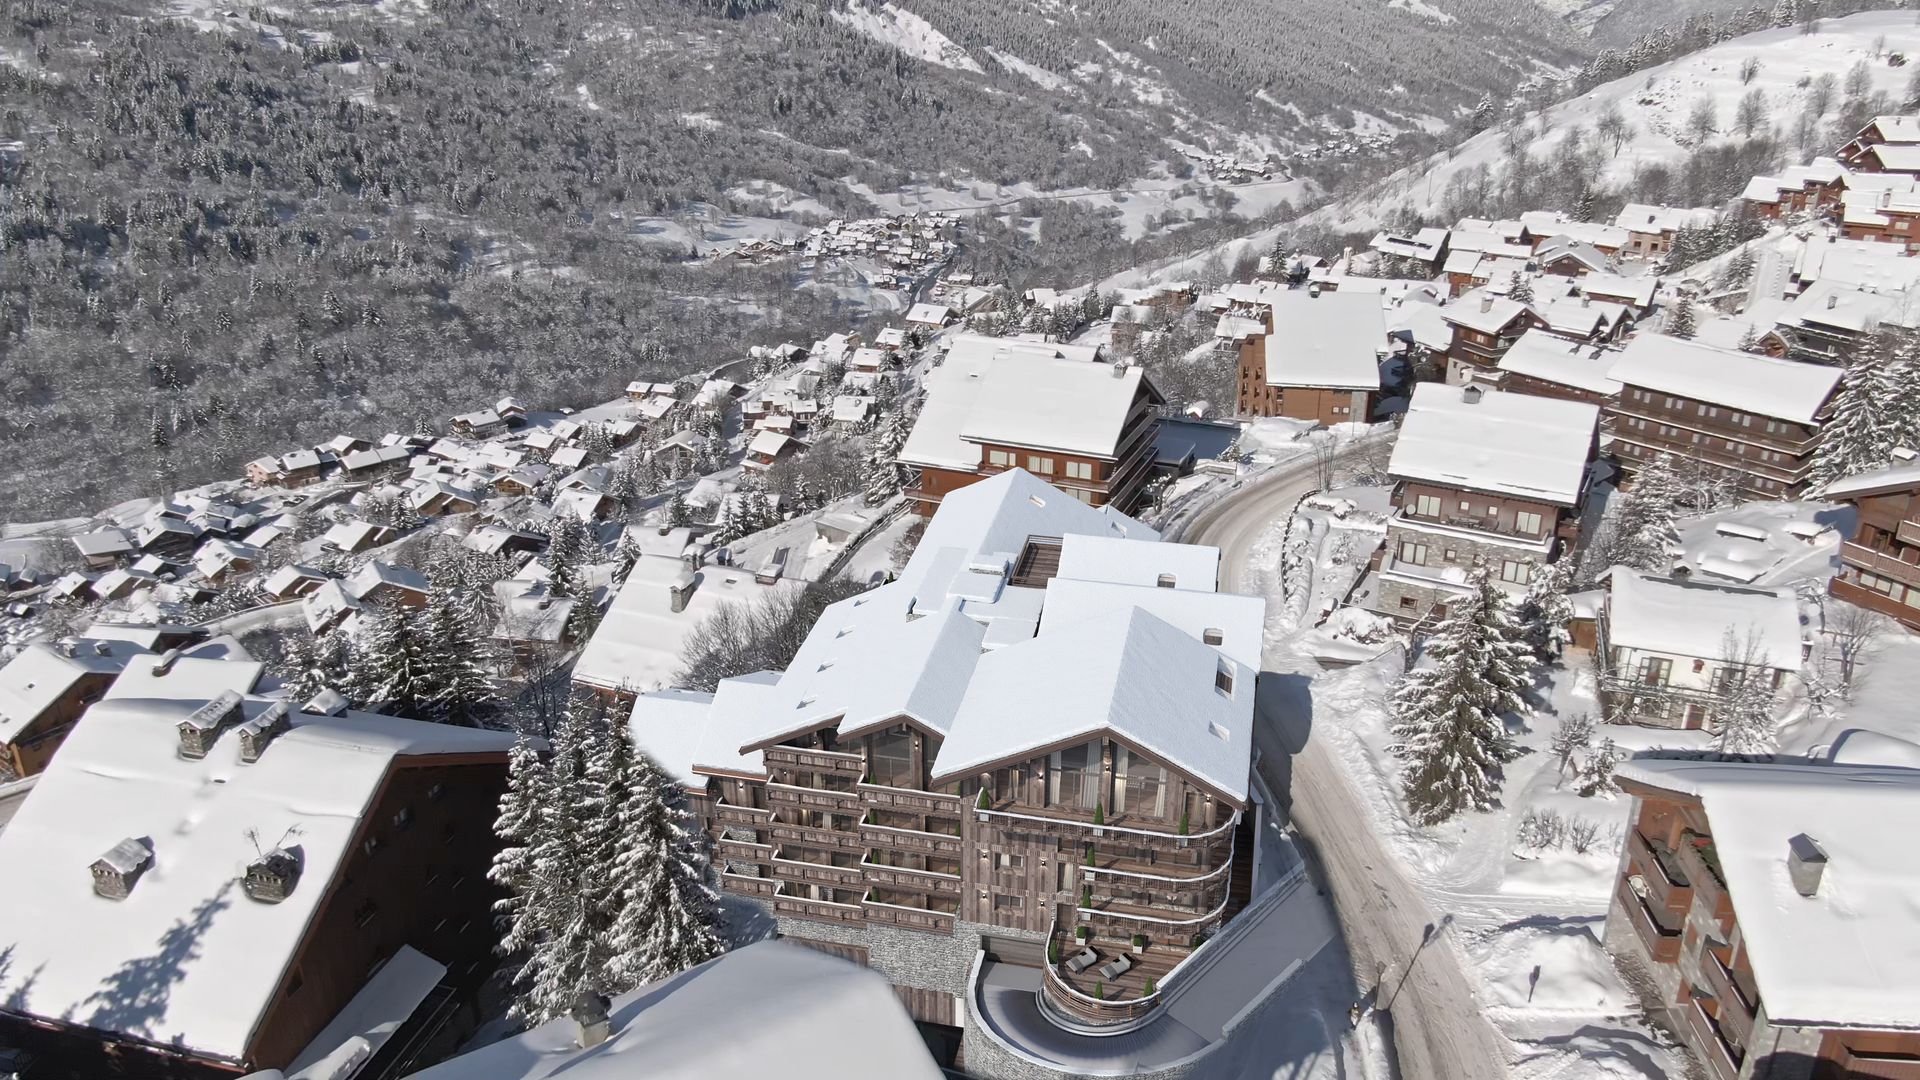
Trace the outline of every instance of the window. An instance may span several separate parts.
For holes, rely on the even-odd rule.
[[[988,456],[989,464],[998,467],[1012,467],[1015,463],[1015,456],[1011,451],[997,450],[988,450]]]
[[[1642,659],[1639,668],[1639,683],[1649,686],[1663,686],[1669,683],[1671,668],[1671,661],[1664,658],[1648,657]]]
[[[1471,511],[1471,505],[1469,501],[1465,500],[1460,500],[1458,508],[1461,513],[1466,513]]]
[[[1522,534],[1538,536],[1541,531],[1541,515],[1533,512],[1518,511],[1515,515],[1514,523],[1515,531]]]
[[[364,927],[371,923],[378,913],[378,904],[373,898],[367,898],[356,908],[353,916],[356,926]]]
[[[1425,544],[1408,541],[1401,541],[1397,556],[1397,561],[1414,565],[1427,565],[1428,548]]]
[[[996,916],[1020,914],[1022,908],[1022,898],[1016,895],[1004,894],[994,894],[992,902],[993,910]]]
[[[363,843],[362,848],[364,855],[371,858],[379,849],[382,843],[381,838],[377,835],[369,835]]]
[[[428,790],[425,797],[431,802],[437,802],[444,796],[444,785],[440,783],[434,783]]]
[[[1414,608],[1416,604],[1415,598],[1410,596],[1402,596],[1399,602],[1401,609],[1406,610]]]
[[[404,806],[392,817],[392,825],[397,830],[405,830],[411,823],[413,816],[410,806]]]
[[[1501,580],[1509,583],[1520,584],[1525,584],[1530,580],[1532,568],[1531,562],[1515,560],[1503,560],[1501,568]]]
[[[1486,507],[1485,512],[1486,516],[1497,516],[1499,507],[1491,504]]]
[[[1234,676],[1231,668],[1223,659],[1217,668],[1215,685],[1216,689],[1230,696],[1233,694],[1234,682]]]
[[[869,754],[869,783],[882,786],[901,788],[918,787],[912,765],[912,735],[903,727],[897,727],[873,736]]]
[[[1443,561],[1452,563],[1457,561],[1457,553],[1456,549],[1450,548],[1444,549]]]
[[[1069,488],[1065,489],[1068,494],[1077,500],[1091,505],[1094,498],[1094,493],[1084,489],[1078,488]]]
[[[1421,516],[1436,517],[1441,516],[1441,501],[1438,496],[1430,495],[1417,495],[1416,500],[1415,513]]]
[[[1094,465],[1089,462],[1078,462],[1070,461],[1065,463],[1065,474],[1067,478],[1088,481],[1094,480]]]
[[[1099,784],[1101,768],[1101,742],[1095,740],[1088,743],[1054,752],[1050,757],[1048,777],[1048,802],[1050,806],[1092,810],[1099,800]]]
[[[997,852],[995,858],[995,864],[998,869],[1005,870],[1022,870],[1024,866],[1024,856],[1002,852]]]
[[[1166,770],[1161,766],[1122,747],[1116,749],[1114,803],[1117,812],[1156,817],[1165,817]]]
[[[1051,457],[1035,455],[1028,455],[1027,460],[1027,471],[1037,474],[1050,475],[1054,472],[1054,462]]]
[[[1157,578],[1157,587],[1164,588],[1175,588],[1177,580],[1175,575],[1171,574],[1159,574]]]

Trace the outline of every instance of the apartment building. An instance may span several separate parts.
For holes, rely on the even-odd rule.
[[[677,774],[715,837],[721,888],[765,907],[785,935],[869,965],[887,975],[918,1020],[959,1025],[972,961],[982,950],[1044,972],[1035,1006],[1070,1025],[1117,1025],[1150,1013],[1180,962],[1247,903],[1257,809],[1250,797],[1254,679],[1259,669],[1264,601],[1217,592],[1218,549],[1159,543],[1154,531],[1108,508],[1092,508],[1016,469],[947,495],[899,579],[826,609],[787,670],[725,680],[712,695],[666,692],[639,696],[630,725],[637,744]]]
[[[1598,636],[1606,664],[1599,689],[1607,721],[1689,729],[1708,727],[1731,679],[1756,666],[1767,685],[1778,688],[1803,667],[1805,651],[1797,599],[1791,588],[1765,589],[1651,575],[1617,566],[1609,572],[1607,593],[1598,617]]]
[[[1466,593],[1465,577],[1475,564],[1485,562],[1498,582],[1511,591],[1522,591],[1536,569],[1566,555],[1578,538],[1579,510],[1587,495],[1600,410],[1591,403],[1424,382],[1415,388],[1389,466],[1395,508],[1377,567],[1376,609],[1406,626],[1442,618],[1450,601]]]
[[[1920,629],[1920,464],[1910,460],[1826,485],[1820,492],[1821,498],[1849,506],[1855,513],[1855,532],[1841,544],[1839,572],[1829,581],[1829,594],[1879,612],[1913,629]]]
[[[1875,116],[1846,144],[1836,154],[1838,161],[1852,171],[1865,173],[1920,173],[1920,132],[1920,117],[1904,115]]]
[[[1641,333],[1627,343],[1607,375],[1622,384],[1619,396],[1607,409],[1604,432],[1611,437],[1612,452],[1629,473],[1664,452],[1714,468],[1754,498],[1795,498],[1805,490],[1813,456],[1841,373],[1838,369],[1755,355],[1658,334]]]
[[[1618,783],[1633,800],[1620,868],[1605,928],[1605,945],[1620,961],[1644,974],[1658,997],[1654,1017],[1691,1048],[1712,1080],[1902,1080],[1920,1074],[1920,979],[1912,962],[1917,942],[1911,903],[1920,879],[1904,838],[1920,829],[1920,771],[1871,765],[1734,763],[1640,758],[1621,765]]]
[[[1379,365],[1388,344],[1386,322],[1380,296],[1358,292],[1331,292],[1311,288],[1270,291],[1258,315],[1263,332],[1247,334],[1240,342],[1236,413],[1243,416],[1280,416],[1331,424],[1367,421],[1381,392]]]
[[[78,722],[0,837],[0,866],[33,870],[10,875],[0,898],[0,1043],[26,1051],[50,1075],[214,1080],[272,1068],[290,1075],[335,1075],[349,1059],[379,1070],[383,1048],[441,1029],[469,1004],[494,965],[493,890],[484,877],[497,846],[490,825],[504,785],[512,735],[349,712],[323,717],[219,685],[248,685],[259,665],[210,660],[155,675],[143,657]],[[167,686],[185,693],[191,683],[204,693],[158,697]]]
[[[1452,340],[1448,349],[1447,382],[1459,385],[1473,379],[1498,385],[1500,359],[1526,332],[1542,324],[1528,305],[1484,290],[1467,293],[1441,309],[1441,315],[1451,330]]]
[[[951,491],[1012,468],[1025,469],[1088,505],[1132,509],[1152,472],[1154,437],[1164,399],[1140,367],[1107,362],[1101,347],[1060,344],[1028,337],[996,338],[965,334],[956,336],[944,360],[926,377],[927,396],[898,461],[909,470],[906,491],[919,513],[930,514]]]
[[[1525,333],[1500,359],[1498,370],[1503,378],[1501,388],[1514,393],[1555,398],[1604,406],[1620,392],[1620,384],[1607,375],[1616,353],[1603,345],[1582,341],[1570,341],[1541,328]]]

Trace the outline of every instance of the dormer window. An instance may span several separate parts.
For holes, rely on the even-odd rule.
[[[1202,639],[1205,644],[1211,646],[1219,646],[1223,644],[1224,636],[1223,631],[1217,628],[1208,628],[1203,631]]]
[[[1170,589],[1176,587],[1176,575],[1163,573],[1157,576],[1157,587]]]
[[[1223,660],[1218,665],[1215,682],[1216,689],[1231,697],[1234,691],[1234,673],[1231,666]]]

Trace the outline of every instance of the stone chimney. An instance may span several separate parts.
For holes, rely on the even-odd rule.
[[[141,876],[153,865],[153,849],[147,840],[126,837],[89,866],[96,895],[115,900],[126,899]]]
[[[286,899],[296,888],[303,869],[302,850],[296,845],[293,849],[276,848],[260,856],[248,864],[242,879],[242,888],[251,899],[263,903],[276,904]]]
[[[237,730],[240,740],[240,761],[250,764],[258,762],[266,747],[280,735],[290,730],[290,708],[286,701],[276,701],[258,717],[239,726]]]
[[[669,588],[670,610],[674,613],[684,612],[697,585],[697,576],[688,570],[678,574]]]
[[[229,690],[201,706],[177,725],[179,757],[191,760],[203,759],[217,740],[221,732],[244,719],[241,696],[236,692]]]
[[[611,1033],[609,1010],[610,1002],[605,996],[595,993],[587,992],[580,995],[569,1011],[569,1015],[576,1025],[576,1037],[579,1048],[584,1049],[604,1043]]]
[[[1478,385],[1469,384],[1463,388],[1461,396],[1464,403],[1469,404],[1477,404],[1481,399],[1484,392]]]
[[[1823,847],[1811,837],[1803,833],[1790,837],[1787,861],[1789,876],[1796,891],[1804,897],[1813,897],[1818,894],[1828,857]]]
[[[1480,305],[1480,311],[1484,313],[1491,311],[1493,304],[1493,298],[1491,294],[1481,296]]]

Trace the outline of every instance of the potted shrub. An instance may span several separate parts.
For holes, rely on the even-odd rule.
[[[1131,937],[1132,953],[1139,954],[1143,953],[1148,941],[1145,935],[1136,933]]]
[[[1190,818],[1188,813],[1183,812],[1179,821],[1178,832],[1180,836],[1188,836],[1190,833]]]
[[[1080,906],[1089,909],[1092,905],[1092,898],[1090,886],[1083,887]]]
[[[1151,997],[1157,992],[1155,980],[1151,977],[1146,980],[1143,992],[1143,997]]]
[[[1094,993],[1094,997],[1099,1000],[1105,1000],[1104,983],[1096,983]]]
[[[989,791],[983,787],[980,792],[976,804],[978,810],[986,810],[990,809],[991,801]]]
[[[1061,959],[1060,946],[1057,939],[1050,939],[1048,943],[1047,956],[1050,964],[1059,964]]]
[[[1085,857],[1085,865],[1089,867],[1095,866],[1095,850],[1091,845],[1087,849]]]
[[[1104,806],[1103,802],[1097,802],[1093,814],[1092,822],[1095,827],[1104,826],[1105,822]]]
[[[1077,940],[1084,942],[1090,937],[1090,927],[1085,925],[1080,925],[1075,928],[1074,935]]]

